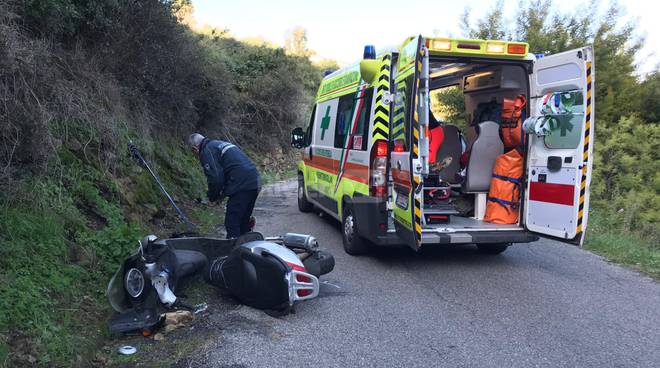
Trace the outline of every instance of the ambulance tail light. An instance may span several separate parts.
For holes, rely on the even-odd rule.
[[[507,50],[509,54],[526,55],[527,53],[527,44],[508,44]]]
[[[385,140],[377,140],[372,148],[371,155],[371,166],[369,187],[370,187],[370,196],[385,198],[387,195],[387,168],[388,144]]]

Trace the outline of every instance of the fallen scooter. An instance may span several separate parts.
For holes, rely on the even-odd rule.
[[[107,294],[110,304],[119,314],[113,317],[109,324],[110,332],[117,333],[139,331],[150,333],[162,323],[162,313],[167,310],[178,309],[195,309],[176,296],[185,277],[202,274],[209,284],[226,290],[243,304],[264,310],[270,315],[279,316],[290,313],[297,302],[315,298],[319,292],[319,277],[332,271],[334,267],[334,257],[318,249],[316,238],[308,235],[288,233],[281,237],[264,238],[260,233],[251,232],[235,239],[224,239],[193,235],[194,227],[168,194],[155,173],[150,167],[137,148],[130,144],[131,153],[147,168],[189,229],[187,235],[161,239],[151,234],[139,241],[138,249],[122,263],[108,285]]]

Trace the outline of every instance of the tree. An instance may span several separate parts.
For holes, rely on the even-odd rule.
[[[313,53],[308,49],[307,42],[307,32],[305,28],[299,26],[294,28],[290,31],[288,36],[285,42],[285,49],[287,53],[292,55],[304,57],[310,57]]]
[[[189,26],[194,26],[195,22],[193,15],[193,5],[191,0],[172,0],[170,5],[173,13],[177,19],[180,23],[185,24]]]
[[[465,9],[461,20],[461,28],[463,32],[467,37],[475,39],[494,40],[501,40],[507,37],[508,33],[504,25],[503,0],[498,0],[494,7],[482,19],[478,20],[477,24],[474,28],[470,26],[469,11],[468,7]]]
[[[575,14],[567,14],[557,11],[552,0],[522,0],[515,18],[515,27],[512,31],[505,28],[506,20],[502,12],[502,3],[498,2],[473,28],[468,20],[462,20],[463,31],[466,37],[522,40],[529,43],[531,52],[539,54],[553,54],[589,44],[594,44],[598,78],[596,85],[596,108],[600,126],[611,126],[621,118],[634,112],[638,98],[638,82],[635,72],[634,58],[641,44],[640,39],[635,36],[633,24],[620,25],[621,9],[615,4],[606,11],[604,16],[598,16],[598,5],[594,2],[585,13]]]
[[[465,117],[465,109],[464,96],[461,88],[455,85],[436,90],[431,92],[432,111],[435,117],[439,120],[458,126],[462,128],[466,126]]]
[[[660,71],[657,70],[645,78],[640,87],[639,108],[640,116],[650,122],[660,123]]]

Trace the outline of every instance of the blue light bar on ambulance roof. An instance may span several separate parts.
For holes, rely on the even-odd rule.
[[[366,59],[375,59],[376,57],[376,53],[375,46],[373,45],[366,45],[364,48],[363,58]]]

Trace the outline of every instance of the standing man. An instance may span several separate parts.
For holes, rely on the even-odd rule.
[[[260,177],[255,165],[238,147],[228,142],[217,140],[209,140],[199,133],[190,134],[188,141],[192,150],[199,158],[208,182],[208,197],[210,202],[222,201],[225,196],[229,197],[226,208],[225,219],[225,225],[227,233],[227,238],[235,238],[250,231],[250,219],[260,188]]]

